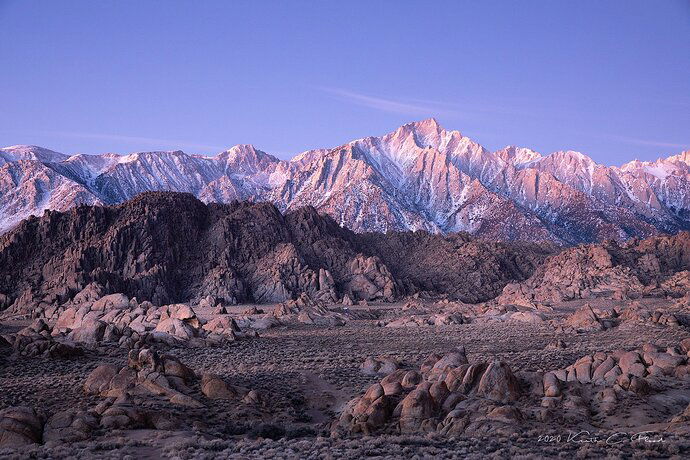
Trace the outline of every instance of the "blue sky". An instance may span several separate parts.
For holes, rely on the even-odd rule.
[[[460,130],[493,151],[511,143],[545,152],[567,149],[579,150],[606,164],[620,164],[634,158],[646,160],[677,153],[690,147],[690,4],[687,0],[625,1],[346,1],[66,1],[0,0],[0,145],[35,144],[67,153],[125,152],[178,148],[191,153],[214,153],[239,143],[251,143],[284,159],[309,148],[335,146],[358,137],[383,134],[408,121],[435,116],[445,128]]]

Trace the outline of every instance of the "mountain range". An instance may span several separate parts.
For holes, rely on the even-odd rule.
[[[66,155],[36,146],[13,146],[0,149],[0,232],[8,231],[30,215],[41,215],[46,210],[66,210],[81,204],[106,205],[121,203],[147,191],[174,191],[191,193],[204,202],[269,201],[285,212],[308,206],[332,217],[337,223],[358,232],[425,230],[432,233],[466,232],[485,239],[502,240],[546,241],[567,245],[613,239],[620,240],[690,229],[690,151],[652,162],[631,161],[620,167],[603,166],[580,152],[560,151],[544,156],[532,150],[511,146],[492,152],[457,131],[444,129],[434,118],[404,125],[384,136],[362,138],[334,148],[305,151],[286,162],[248,145],[237,145],[215,156],[189,155],[181,151],[155,151],[130,154]]]

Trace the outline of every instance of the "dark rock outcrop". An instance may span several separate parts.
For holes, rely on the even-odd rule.
[[[537,245],[493,243],[476,240],[464,234],[432,235],[425,232],[377,234],[356,234],[340,226],[329,217],[320,215],[312,208],[302,208],[283,215],[271,204],[242,202],[206,205],[189,194],[166,192],[144,193],[124,204],[112,207],[80,206],[67,212],[47,211],[42,218],[30,218],[0,238],[0,306],[19,312],[27,312],[67,302],[80,295],[85,300],[117,292],[160,305],[208,299],[225,304],[241,302],[280,302],[296,298],[302,293],[323,301],[337,301],[345,295],[352,300],[392,300],[401,296],[423,291],[474,302],[493,298],[508,282],[524,280],[550,251]]]

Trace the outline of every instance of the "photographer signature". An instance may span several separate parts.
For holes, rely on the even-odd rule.
[[[647,431],[630,434],[625,432],[620,432],[604,435],[597,434],[586,430],[575,432],[570,432],[566,435],[540,435],[537,442],[554,443],[571,443],[592,444],[603,443],[607,445],[614,445],[629,442],[658,443],[664,442],[663,435],[652,431]]]

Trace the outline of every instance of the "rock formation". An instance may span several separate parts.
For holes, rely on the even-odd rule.
[[[302,294],[298,299],[289,301],[282,303],[269,315],[276,319],[281,323],[288,323],[295,322],[303,324],[309,324],[331,326],[342,326],[346,323],[345,315],[329,311],[323,304],[310,298],[306,294]]]
[[[8,334],[3,338],[16,353],[25,356],[43,356],[57,358],[66,358],[79,355],[83,348],[94,348],[105,345],[139,349],[150,344],[177,346],[215,346],[225,344],[245,335],[230,316],[216,317],[207,322],[200,320],[192,308],[185,304],[176,304],[157,307],[146,301],[140,303],[119,293],[104,296],[94,301],[87,301],[76,304],[72,302],[33,312],[38,318],[30,325],[14,334]],[[83,296],[76,299],[82,300]]]
[[[506,363],[499,361],[469,364],[462,348],[442,356],[432,355],[424,362],[419,370],[395,370],[367,390],[363,396],[350,401],[332,428],[334,435],[362,433],[369,434],[383,430],[398,430],[404,433],[439,431],[445,434],[454,434],[479,430],[484,421],[481,416],[499,412],[519,419],[519,410],[511,405],[521,397],[520,384]]]
[[[494,297],[508,282],[524,280],[551,249],[533,245],[483,242],[462,234],[445,237],[422,232],[413,234],[356,234],[339,226],[330,218],[317,214],[313,208],[305,208],[282,215],[273,205],[244,203],[206,205],[189,195],[162,192],[145,194],[117,207],[77,207],[65,213],[50,211],[40,218],[30,219],[0,238],[0,307],[19,313],[50,309],[57,304],[92,300],[108,294],[119,293],[158,305],[207,301],[225,304],[240,302],[281,302],[296,298],[303,293],[318,301],[333,302],[346,296],[352,301],[369,300],[386,301],[417,292],[447,293],[451,297],[471,301],[479,301]]]
[[[499,360],[469,363],[462,348],[442,356],[434,354],[425,360],[417,370],[398,369],[388,373],[381,381],[370,386],[363,395],[350,401],[332,427],[332,435],[337,436],[360,434],[371,435],[382,432],[419,433],[435,431],[447,435],[490,433],[494,435],[519,432],[529,425],[533,428],[557,419],[563,419],[573,424],[570,428],[590,426],[592,414],[600,411],[605,417],[616,417],[626,410],[621,402],[641,407],[640,412],[676,413],[686,407],[690,394],[682,382],[690,380],[690,339],[686,339],[678,346],[664,350],[650,343],[637,350],[619,350],[609,353],[600,352],[582,357],[566,368],[557,370],[513,373],[507,363]],[[640,399],[652,393],[659,393],[658,399]],[[680,414],[674,420],[681,421],[685,415]]]
[[[220,377],[210,374],[199,376],[175,357],[160,354],[154,349],[130,350],[127,365],[123,367],[107,364],[98,365],[87,377],[83,384],[83,393],[104,398],[98,405],[89,409],[72,408],[48,415],[28,407],[11,407],[0,411],[0,448],[14,448],[53,441],[67,443],[89,439],[96,431],[120,429],[141,429],[175,430],[185,426],[185,422],[174,415],[174,408],[195,409],[205,409],[204,398],[211,400],[232,400],[238,404],[253,405],[260,404],[261,396],[254,390],[229,385]]]
[[[687,271],[690,267],[690,232],[681,232],[676,235],[652,237],[646,240],[632,240],[622,244],[615,241],[608,241],[601,245],[586,245],[565,249],[560,253],[549,258],[524,282],[507,285],[498,299],[498,303],[522,305],[537,302],[554,302],[601,297],[623,300],[643,296],[681,296],[686,294]]]

